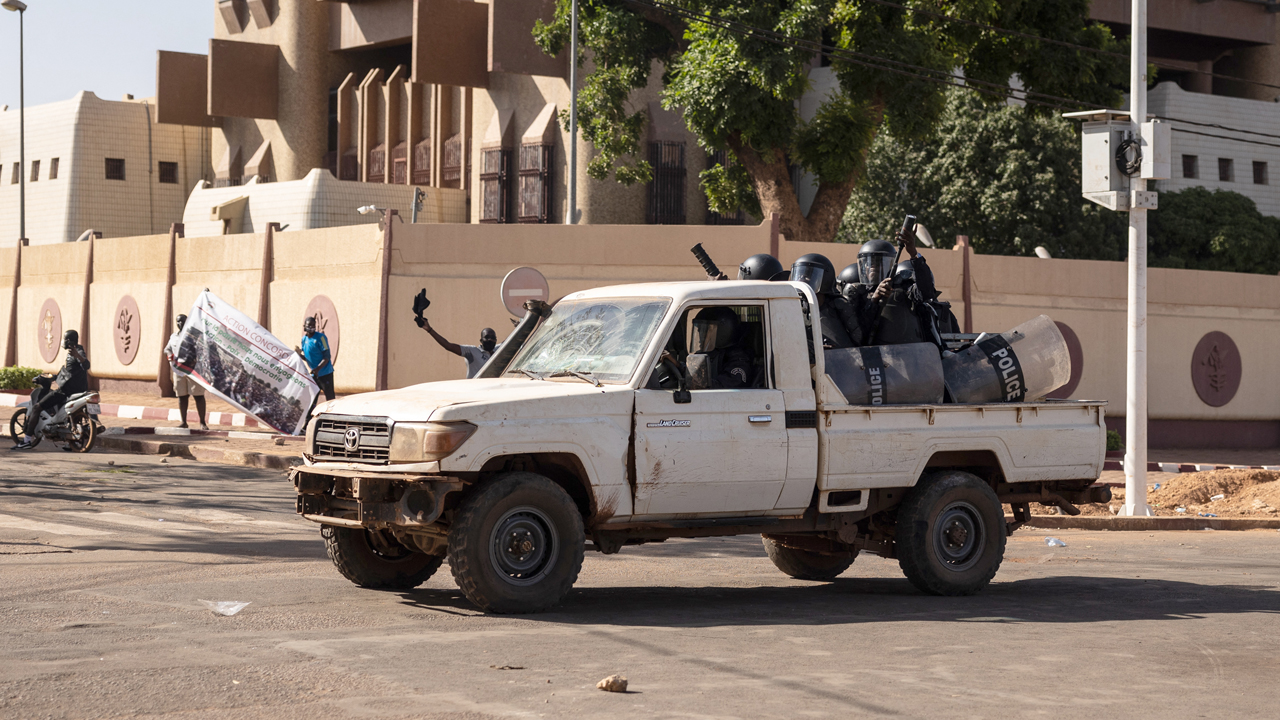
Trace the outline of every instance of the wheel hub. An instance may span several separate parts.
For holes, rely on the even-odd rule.
[[[490,557],[497,572],[506,581],[515,585],[531,585],[540,580],[553,567],[558,547],[558,539],[553,523],[542,511],[532,507],[520,507],[509,511],[495,524],[490,545]]]
[[[933,544],[938,559],[947,569],[959,572],[973,567],[981,558],[985,544],[985,526],[978,509],[966,501],[958,501],[949,504],[940,512],[934,525]]]

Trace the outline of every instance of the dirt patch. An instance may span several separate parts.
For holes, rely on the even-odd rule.
[[[1280,472],[1265,470],[1232,469],[1162,476],[1160,482],[1148,482],[1148,501],[1157,516],[1185,516],[1196,517],[1202,514],[1227,518],[1280,518]],[[1123,504],[1125,496],[1124,487],[1112,487],[1113,499],[1109,504],[1084,504],[1079,506],[1082,516],[1113,516]],[[1032,515],[1058,515],[1056,508],[1047,508],[1032,504]],[[1011,515],[1011,511],[1006,504],[1006,513]]]

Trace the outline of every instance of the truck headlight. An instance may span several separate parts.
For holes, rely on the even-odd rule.
[[[429,423],[396,423],[393,427],[389,460],[393,462],[422,462],[439,460],[448,456],[458,449],[476,430],[476,426],[467,422]]]

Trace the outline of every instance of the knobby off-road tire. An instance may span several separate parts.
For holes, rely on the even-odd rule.
[[[448,538],[448,560],[456,583],[468,599],[484,611],[498,613],[528,613],[544,609],[559,602],[574,585],[583,561],[585,537],[582,515],[566,491],[544,476],[527,472],[506,473],[477,488],[464,500],[453,521]]]
[[[768,557],[780,571],[796,579],[815,581],[832,581],[852,565],[855,558],[848,555],[825,555],[810,551],[786,547],[767,537],[761,537]]]
[[[986,587],[995,575],[1002,561],[1006,543],[1005,525],[1001,503],[988,483],[967,472],[945,471],[926,476],[909,493],[898,512],[895,542],[900,566],[906,576],[915,587],[929,594],[951,596],[971,595]]]
[[[328,555],[341,574],[355,584],[363,588],[404,590],[415,588],[430,578],[442,564],[443,556],[428,555],[405,547],[384,531],[379,531],[323,525],[321,533],[325,540]]]

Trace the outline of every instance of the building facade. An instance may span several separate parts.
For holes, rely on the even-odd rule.
[[[1158,181],[1157,190],[1174,191],[1192,187],[1235,191],[1252,199],[1263,214],[1280,217],[1280,188],[1270,175],[1280,168],[1280,41],[1275,4],[1245,0],[1148,0],[1148,60],[1157,67],[1156,86],[1148,92],[1148,113],[1171,124],[1171,179]],[[1119,38],[1129,35],[1129,0],[1092,0],[1091,17],[1107,24]]]
[[[207,55],[161,52],[158,61],[159,121],[211,127],[214,186],[238,185],[257,175],[260,182],[300,180],[317,167],[347,182],[458,189],[466,193],[467,221],[479,223],[561,223],[567,218],[568,138],[558,119],[570,101],[566,58],[546,56],[535,44],[531,32],[536,19],[550,19],[555,0],[363,0],[356,2],[301,0],[214,0],[214,31]],[[746,219],[708,213],[697,175],[716,159],[700,149],[678,115],[659,108],[657,81],[632,97],[633,104],[649,109],[647,152],[656,169],[653,183],[629,187],[588,178],[584,167],[593,150],[579,139],[578,220],[585,223],[736,224]]]
[[[214,178],[208,159],[212,133],[206,128],[157,123],[155,99],[110,101],[83,91],[70,100],[26,108],[26,166],[20,167],[19,111],[10,108],[0,113],[0,202],[7,210],[0,214],[0,246],[13,246],[18,242],[20,225],[19,202],[21,176],[26,178],[26,236],[32,245],[73,241],[91,229],[106,236],[132,236],[166,232],[171,223],[181,221],[188,191],[200,181]]]

